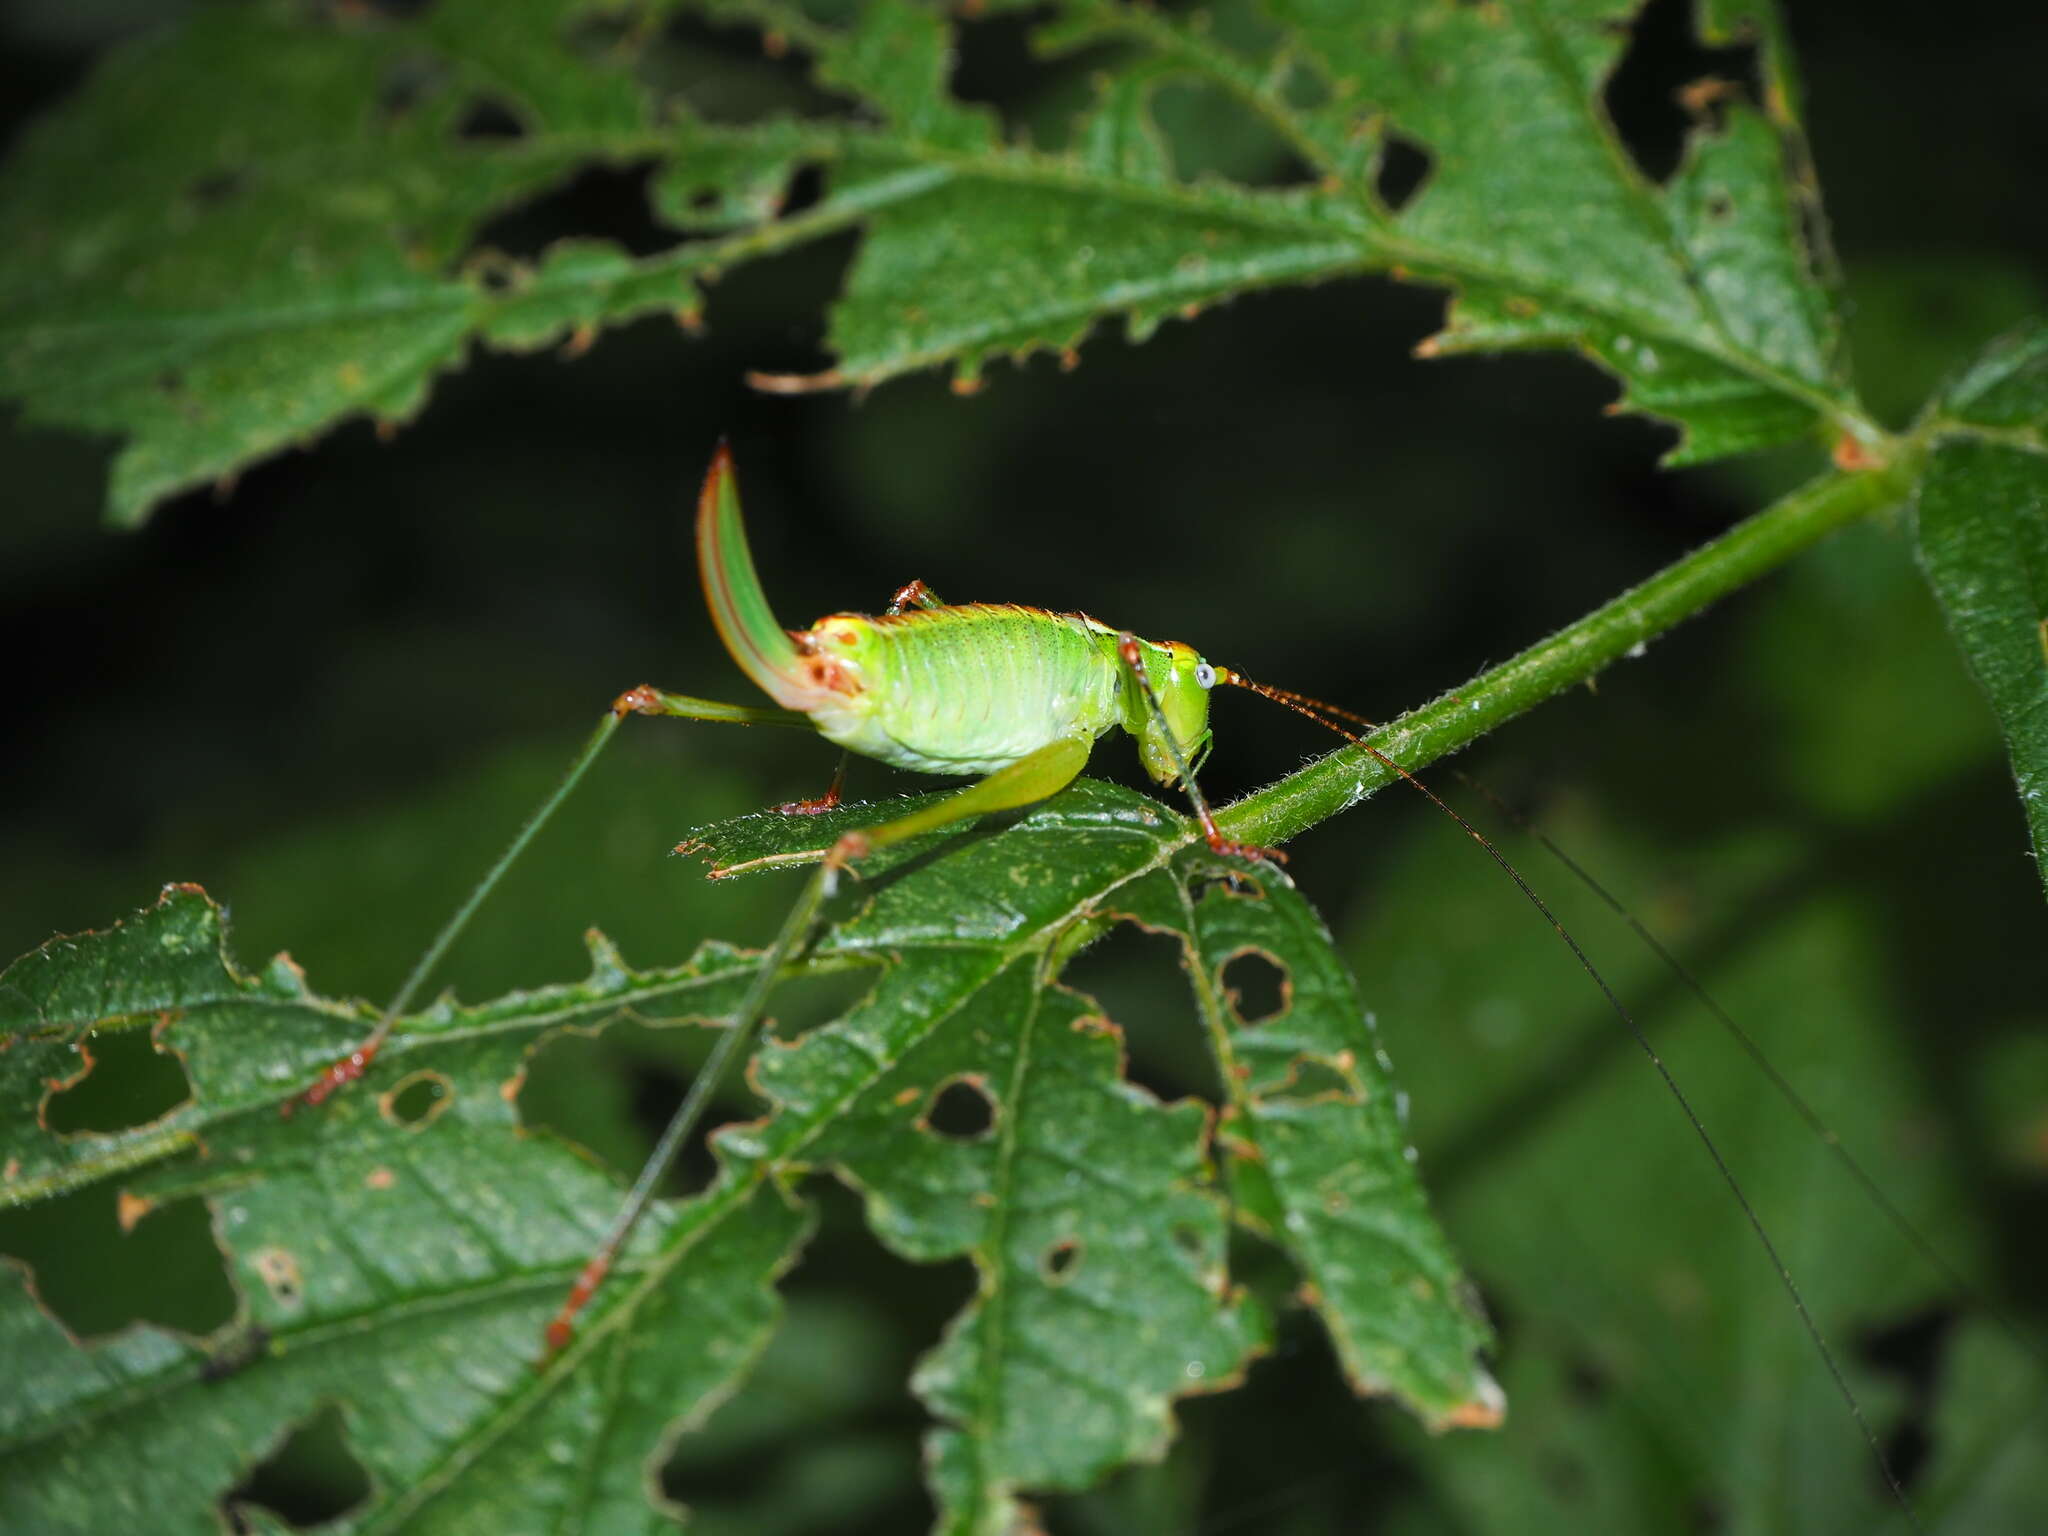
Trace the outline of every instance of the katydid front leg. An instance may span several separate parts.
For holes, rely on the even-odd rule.
[[[1211,811],[1195,780],[1193,769],[1173,732],[1168,728],[1161,733],[1179,773],[1181,786],[1191,802],[1210,848],[1219,855],[1284,864],[1287,856],[1281,850],[1231,840],[1223,837]],[[1164,724],[1164,709],[1145,669],[1140,644],[1132,633],[1124,632],[1119,639],[1119,653],[1126,667],[1139,686],[1154,718]]]

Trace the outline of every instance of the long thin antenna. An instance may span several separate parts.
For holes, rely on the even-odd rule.
[[[1918,1518],[1796,1281],[1747,1194],[1663,1059],[1580,945],[1502,851],[1422,781],[1365,738],[1334,723],[1327,715],[1349,713],[1289,691],[1255,682],[1231,670],[1216,667],[1217,682],[1245,688],[1310,718],[1359,745],[1379,762],[1415,787],[1483,848],[1551,927],[1596,986],[1655,1070],[1707,1152],[1723,1182],[1728,1187],[1778,1277],[1834,1385],[1870,1449],[1889,1492],[1915,1530],[1920,1529]]]
[[[1583,865],[1527,816],[1486,784],[1453,764],[1444,769],[1463,786],[1487,800],[1504,819],[1538,844],[1622,921],[1735,1041],[1793,1111],[1823,1143],[1894,1231],[1962,1298],[1997,1325],[2036,1360],[2048,1365],[2048,1353],[2016,1324],[2006,1312],[1954,1267],[1905,1214],[1797,1087],[1778,1068],[1758,1042],[1707,989],[1690,968]],[[1355,742],[1359,739],[1328,715],[1376,731],[1380,724],[1344,707],[1262,684],[1256,690]]]

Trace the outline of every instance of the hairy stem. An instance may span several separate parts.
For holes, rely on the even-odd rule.
[[[1896,461],[1884,469],[1823,475],[1578,621],[1462,686],[1403,716],[1370,736],[1373,746],[1413,771],[1454,752],[1573,684],[1583,682],[1722,597],[1766,574],[1833,531],[1901,499],[1911,483],[1910,465]],[[1376,792],[1397,775],[1360,746],[1342,748],[1258,792],[1216,810],[1216,821],[1228,838],[1261,844],[1280,843]]]

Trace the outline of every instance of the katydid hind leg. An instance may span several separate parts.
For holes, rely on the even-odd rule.
[[[827,870],[845,868],[868,852],[984,814],[1026,806],[1049,797],[1070,784],[1085,765],[1092,747],[1091,739],[1067,736],[1054,741],[970,785],[899,819],[845,834],[826,856]]]
[[[764,951],[743,998],[627,1194],[598,1248],[580,1271],[564,1301],[545,1329],[539,1366],[544,1366],[572,1342],[576,1319],[601,1288],[621,1252],[736,1063],[743,1063],[763,1024],[768,997],[785,964],[800,951],[831,888],[833,870],[823,864],[809,874],[774,941]]]
[[[372,1032],[350,1052],[323,1068],[311,1084],[279,1104],[280,1115],[288,1117],[300,1106],[312,1108],[366,1074],[388,1040],[397,1019],[413,1001],[485,901],[597,761],[621,722],[629,714],[659,715],[727,723],[812,727],[808,717],[797,712],[773,708],[726,704],[640,685],[617,696],[564,774],[445,923],[383,1009]]]
[[[768,996],[779,973],[806,941],[822,903],[832,892],[838,871],[872,850],[982,814],[1032,804],[1067,786],[1085,765],[1092,742],[1081,738],[1062,738],[915,813],[841,838],[807,880],[775,941],[765,951],[745,997],[644,1166],[598,1250],[586,1264],[545,1334],[542,1364],[566,1347],[574,1335],[575,1320],[602,1286],[621,1251],[732,1068],[744,1059],[762,1024]]]

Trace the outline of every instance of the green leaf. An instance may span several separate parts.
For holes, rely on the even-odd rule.
[[[1628,44],[1628,0],[1462,6],[1415,0],[1370,9],[1278,3],[1272,24],[1239,9],[1174,21],[1145,7],[1071,0],[1040,37],[1047,53],[1102,44],[1096,96],[1040,147],[949,92],[954,33],[939,11],[896,0],[861,6],[843,28],[782,5],[724,0],[704,8],[796,47],[780,79],[736,103],[708,92],[655,97],[664,41],[654,28],[604,35],[605,9],[586,0],[445,0],[407,21],[298,7],[208,8],[175,30],[118,51],[70,104],[31,129],[0,176],[0,392],[22,401],[28,419],[122,438],[108,505],[119,522],[357,415],[403,421],[474,342],[530,349],[654,312],[696,323],[701,277],[861,224],[867,233],[828,321],[836,368],[782,386],[865,385],[944,363],[970,388],[990,357],[1075,348],[1107,317],[1141,339],[1162,321],[1258,288],[1381,270],[1448,285],[1457,297],[1433,351],[1567,346],[1593,358],[1624,382],[1621,404],[1678,425],[1676,457],[1691,462],[1826,431],[1875,440],[1842,369],[1817,205],[1774,27],[1761,4],[1710,18],[1714,41],[1764,26],[1764,102],[1725,101],[1665,186],[1646,179],[1606,121],[1601,92]],[[652,163],[651,212],[690,239],[643,255],[592,237],[565,240],[531,260],[489,250],[492,223],[591,166]],[[1199,88],[1205,112],[1298,173],[1293,186],[1184,175],[1153,98],[1162,84]],[[1391,134],[1431,157],[1428,179],[1404,208],[1388,207],[1377,183]],[[818,202],[784,217],[793,176],[808,165],[824,172]],[[509,118],[513,133],[466,132],[480,110]]]
[[[1989,699],[2003,731],[2044,886],[2048,886],[2048,439],[2048,326],[2038,325],[1996,346],[1954,386],[1939,408],[1944,422],[1969,425],[1970,433],[1941,439],[1931,453],[1916,496],[1921,561],[1973,675]]]
[[[713,949],[699,968],[635,975],[600,946],[587,983],[524,995],[485,1009],[438,1008],[409,1020],[389,1076],[317,1114],[280,1118],[279,1092],[359,1030],[367,1015],[314,1000],[281,961],[260,980],[241,975],[226,955],[219,911],[200,892],[174,888],[151,910],[106,932],[53,942],[7,971],[6,1094],[18,1104],[45,1065],[102,1025],[149,1012],[187,1067],[193,1099],[160,1125],[203,1134],[203,1157],[168,1164],[130,1187],[150,1201],[207,1193],[240,1301],[235,1322],[207,1341],[136,1328],[81,1348],[19,1283],[0,1292],[0,1328],[18,1387],[0,1411],[0,1506],[10,1529],[210,1528],[212,1507],[289,1424],[336,1400],[347,1404],[351,1447],[372,1475],[372,1511],[421,1529],[517,1524],[531,1508],[576,1507],[596,1522],[633,1510],[646,1523],[643,1464],[672,1423],[708,1411],[765,1341],[776,1313],[771,1284],[801,1243],[806,1216],[771,1184],[750,1188],[716,1224],[680,1211],[656,1224],[667,1260],[655,1271],[638,1261],[611,1322],[578,1342],[579,1359],[540,1376],[531,1367],[535,1339],[618,1197],[611,1182],[562,1143],[519,1135],[513,1094],[527,1049],[542,1029],[611,1017],[626,999],[657,1014],[727,1006],[751,970],[744,957]],[[83,1138],[61,1167],[68,1180],[121,1171],[133,1160],[120,1138]],[[416,1122],[393,1112],[398,1089],[416,1079],[438,1083],[442,1098]],[[28,1159],[50,1140],[10,1118],[6,1157]],[[92,1471],[117,1458],[121,1477]]]
[[[369,1027],[369,1010],[321,1000],[285,960],[249,977],[229,959],[219,909],[190,887],[109,931],[53,941],[0,976],[9,1205],[114,1178],[138,1201],[204,1197],[240,1301],[233,1322],[203,1341],[142,1327],[80,1345],[19,1285],[0,1296],[0,1323],[19,1387],[0,1418],[0,1513],[10,1528],[82,1528],[144,1518],[156,1529],[208,1529],[216,1502],[289,1426],[336,1402],[372,1486],[356,1525],[430,1530],[523,1524],[535,1509],[583,1525],[650,1525],[647,1479],[673,1440],[730,1392],[775,1326],[772,1286],[810,1228],[799,1179],[828,1168],[860,1190],[881,1241],[917,1263],[967,1256],[980,1284],[911,1384],[935,1416],[928,1466],[947,1531],[1010,1530],[1023,1490],[1080,1488],[1167,1445],[1175,1397],[1229,1387],[1270,1337],[1267,1307],[1232,1276],[1225,1243],[1232,1203],[1296,1264],[1359,1389],[1397,1393],[1432,1423],[1492,1422],[1499,1395],[1473,1357],[1487,1335],[1421,1195],[1393,1088],[1367,1019],[1321,925],[1276,871],[1233,878],[1176,816],[1132,793],[1085,782],[1030,814],[887,850],[835,899],[828,929],[797,969],[873,972],[874,988],[838,1020],[760,1052],[751,1075],[771,1113],[715,1135],[719,1172],[705,1191],[662,1207],[563,1355],[535,1373],[538,1333],[618,1202],[615,1183],[557,1138],[522,1132],[519,1094],[540,1042],[619,1019],[717,1026],[738,1003],[756,959],[712,944],[681,968],[637,972],[597,938],[587,979],[465,1007],[448,998],[400,1021],[364,1082],[286,1119],[276,1106]],[[1165,1104],[1123,1079],[1119,1030],[1057,973],[1082,945],[1125,916],[1174,932],[1187,954],[1201,1023],[1231,1090],[1217,1137],[1200,1102]],[[33,1119],[51,1080],[72,1078],[97,1031],[148,1026],[186,1068],[191,1098],[146,1128],[58,1139]],[[698,834],[716,857],[790,855],[823,835],[896,813],[893,801],[810,821],[751,816]],[[1292,983],[1284,1014],[1246,1024],[1232,1012],[1225,967],[1248,946],[1274,957]],[[947,1095],[980,1103],[984,1124],[948,1122]],[[124,1458],[121,1479],[90,1472],[108,1454]]]

